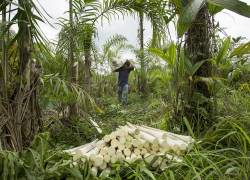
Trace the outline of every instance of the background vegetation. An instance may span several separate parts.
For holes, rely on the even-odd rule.
[[[220,36],[220,28],[214,20],[214,15],[225,8],[250,18],[250,8],[247,4],[237,0],[195,0],[191,1],[173,0],[154,1],[140,0],[106,0],[101,2],[93,0],[69,0],[68,18],[60,21],[62,27],[57,45],[50,42],[42,35],[38,25],[39,20],[46,23],[46,8],[41,12],[33,0],[3,0],[0,5],[1,17],[0,60],[1,64],[0,73],[0,179],[193,179],[249,179],[250,171],[250,42],[241,37]],[[129,164],[122,162],[113,165],[112,173],[106,178],[104,173],[97,177],[92,177],[88,162],[83,159],[75,159],[63,150],[89,142],[110,132],[127,121],[137,124],[147,125],[176,133],[190,135],[196,139],[195,147],[185,155],[182,162],[169,163],[165,170],[142,161]],[[115,18],[130,14],[138,16],[140,20],[138,24],[138,37],[139,47],[133,47],[122,34],[113,36],[98,48],[93,39],[97,34],[96,23],[105,19],[111,22]],[[116,96],[117,83],[116,74],[112,73],[112,65],[114,61],[121,58],[121,53],[125,50],[129,50],[136,55],[137,68],[130,76],[130,90],[128,107],[118,104]],[[153,30],[151,42],[145,42],[143,18],[150,21]],[[175,24],[178,36],[176,41],[168,41],[168,27],[170,22]],[[12,30],[13,24],[19,27],[17,33]],[[95,127],[94,122],[98,124],[102,132]]]

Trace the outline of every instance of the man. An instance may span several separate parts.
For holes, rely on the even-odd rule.
[[[125,60],[127,61],[123,64],[123,66],[115,70],[114,72],[119,72],[118,81],[118,99],[122,104],[127,105],[128,103],[128,88],[129,90],[128,82],[128,78],[131,71],[134,70],[134,66],[131,64],[129,60]]]

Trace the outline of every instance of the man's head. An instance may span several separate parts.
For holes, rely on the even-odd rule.
[[[124,64],[125,67],[129,67],[131,64],[129,60],[126,60],[126,62]]]

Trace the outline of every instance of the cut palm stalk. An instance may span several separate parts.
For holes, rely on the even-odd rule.
[[[122,137],[124,137],[128,135],[128,131],[123,128],[119,128],[117,131],[117,136]]]
[[[99,155],[96,155],[94,158],[94,166],[99,167],[103,164],[103,156]]]
[[[134,154],[137,156],[141,155],[141,151],[137,148],[135,149],[134,150]]]
[[[95,160],[95,156],[97,155],[91,154],[89,157],[89,161],[94,162]]]
[[[107,163],[105,162],[104,161],[100,167],[101,170],[103,170],[107,168]]]
[[[130,149],[132,147],[132,143],[130,141],[126,141],[125,144],[125,148]]]
[[[83,153],[83,154],[86,153],[95,147],[95,142],[96,144],[97,140],[94,140],[94,141],[84,145],[77,147],[67,150],[65,150],[65,152],[72,153],[76,153],[77,151]]]
[[[87,157],[94,156],[97,154],[98,154],[98,149],[96,147],[94,148],[85,154]]]
[[[174,152],[177,151],[183,151],[183,152],[187,150],[188,148],[188,144],[187,144],[182,141],[177,140],[175,141],[171,140],[171,142],[169,139],[168,143],[171,148]]]
[[[184,141],[186,143],[190,144],[194,142],[194,141],[190,136],[176,135],[172,133],[167,132],[153,128],[152,128],[145,126],[141,126],[143,127],[134,125],[133,124],[134,128],[138,128],[141,132],[145,132],[149,134],[158,138],[162,138],[163,139],[175,141],[179,140],[180,141]]]
[[[127,128],[128,126],[128,132],[133,135],[136,136],[134,135],[139,135],[140,134],[140,130],[132,125],[133,124],[127,123],[128,124]]]
[[[126,141],[131,142],[133,138],[131,135],[129,135],[126,137]]]
[[[112,163],[116,163],[118,161],[118,157],[115,155],[114,154],[111,158],[110,162]]]
[[[141,151],[141,155],[143,155],[143,156],[147,154],[149,152],[144,148],[142,148]]]
[[[159,146],[155,145],[154,145],[151,147],[153,152],[156,153],[159,151]]]
[[[100,151],[99,153],[102,155],[104,155],[108,153],[108,147],[103,147]]]
[[[104,169],[101,173],[100,176],[100,177],[105,178],[106,178],[110,175],[111,171],[111,169],[109,168]]]
[[[150,142],[146,141],[145,142],[143,145],[143,146],[145,149],[149,149],[150,145]]]
[[[131,150],[126,148],[123,150],[123,152],[126,157],[130,157],[131,155]]]
[[[187,142],[188,143],[193,143],[194,141],[194,140],[191,136],[187,136],[175,134],[170,132],[168,132],[158,129],[150,127],[143,125],[142,127],[156,131],[162,132],[164,136],[168,136],[167,137],[171,136],[172,138],[176,138]]]
[[[117,155],[118,160],[120,160],[120,161],[125,159],[125,158],[122,151],[121,150],[117,150],[116,153],[116,157]]]
[[[97,176],[98,171],[96,167],[92,167],[91,169],[91,173],[93,176]]]
[[[138,147],[139,149],[143,148],[143,146],[145,142],[146,141],[142,139],[138,139]]]
[[[126,142],[126,138],[125,137],[127,136],[121,136],[117,139],[119,140],[120,144],[124,144]]]
[[[147,132],[141,131],[140,134],[140,138],[151,143],[153,143],[157,141],[157,139],[155,137],[148,133]]]
[[[131,156],[131,161],[133,162],[137,160],[138,158],[138,156],[136,154],[132,153]]]
[[[114,139],[112,139],[111,143],[111,147],[115,148],[119,146],[119,144],[118,140]]]
[[[101,140],[96,142],[96,147],[101,150],[104,146],[105,148],[105,144],[104,140]]]
[[[109,135],[105,135],[103,138],[104,142],[106,143],[110,142],[111,138],[111,136]]]
[[[109,147],[108,153],[110,157],[114,156],[116,152],[115,148],[111,147]]]
[[[117,133],[116,132],[112,132],[110,135],[110,139],[112,140],[116,139],[117,135]]]
[[[109,154],[105,154],[103,157],[103,160],[107,163],[109,163],[111,158],[110,158]]]
[[[160,147],[166,150],[167,151],[169,151],[171,148],[168,142],[169,141],[167,141],[163,139],[159,139],[159,143]]]
[[[139,145],[139,143],[137,139],[133,139],[132,142],[131,142],[134,147],[138,147]]]
[[[86,149],[88,150],[84,149],[79,149],[75,150],[74,154],[77,155],[75,154],[84,155],[88,154],[88,152],[89,152],[96,148],[97,147],[92,146],[91,149]]]
[[[139,126],[134,125],[132,126],[138,129],[142,132],[149,134],[154,137],[158,139],[162,139],[163,137],[163,133],[158,131],[153,130]]]
[[[125,149],[125,145],[124,144],[120,144],[118,147],[119,150],[124,150]]]

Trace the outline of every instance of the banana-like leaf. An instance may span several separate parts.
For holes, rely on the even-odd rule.
[[[170,60],[169,60],[167,55],[164,53],[162,49],[156,48],[149,48],[149,51],[153,54],[159,57],[163,60],[165,61],[169,64],[170,64]]]
[[[230,55],[230,57],[237,56],[242,56],[246,54],[250,54],[250,40],[248,43],[241,45],[238,47],[234,49],[234,50]]]
[[[193,76],[198,70],[207,60],[202,60],[204,61],[200,61],[194,64],[194,66],[192,68],[191,74],[189,75]]]
[[[238,0],[207,0],[208,2],[212,4],[220,7],[223,8],[227,9],[243,16],[250,17],[250,6],[246,4],[248,3],[246,3]]]
[[[217,6],[213,4],[208,4],[208,8],[210,13],[213,15],[214,15],[222,11],[224,9],[221,7]]]
[[[194,20],[195,20],[196,16],[203,5],[204,5],[205,1],[206,0],[192,0],[186,5],[188,6],[183,7],[180,13],[180,14],[177,27],[178,36],[180,37],[183,36],[183,35],[191,25]]]
[[[193,76],[197,71],[207,60],[200,61],[196,63],[195,62],[194,66],[188,58],[185,58],[185,63],[184,61],[185,65],[185,68],[186,72],[190,75],[188,76]]]
[[[230,46],[231,38],[229,37],[227,38],[225,39],[227,40],[224,40],[223,44],[220,50],[219,51],[217,56],[215,60],[217,65],[224,59],[227,53]]]

